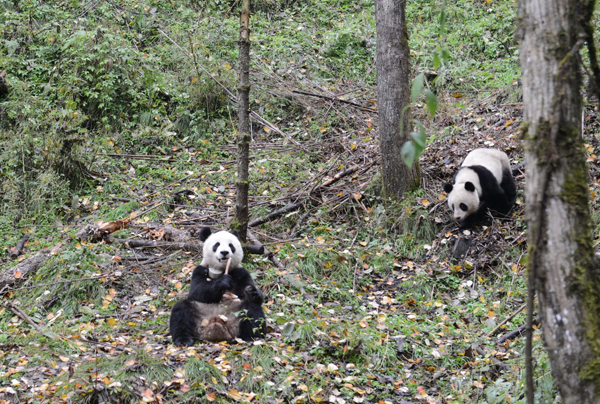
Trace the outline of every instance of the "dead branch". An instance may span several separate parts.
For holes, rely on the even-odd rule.
[[[364,166],[353,166],[335,175],[329,179],[323,182],[318,186],[314,187],[307,195],[302,196],[300,201],[293,203],[291,203],[264,216],[256,219],[249,222],[248,227],[255,227],[272,220],[280,216],[285,213],[295,210],[306,204],[311,204],[312,196],[319,195],[326,188],[343,178],[356,172],[361,169],[367,168],[376,162],[372,162]],[[307,198],[310,202],[305,202]]]
[[[29,324],[37,331],[41,334],[45,334],[44,333],[43,329],[28,316],[17,306],[11,302],[7,302],[7,307],[14,313],[23,320]]]
[[[338,181],[342,178],[349,175],[354,173],[360,169],[366,167],[364,166],[360,166],[356,165],[354,166],[349,168],[335,175],[331,178],[323,183],[312,192],[314,192],[321,188],[323,188],[329,186]],[[373,164],[375,163],[373,162],[365,166],[368,167]]]
[[[364,111],[370,112],[378,115],[378,111],[372,108],[366,107],[357,103],[339,98],[318,94],[308,92],[299,90],[294,90],[291,92],[295,93],[320,98],[347,104],[359,108]]]
[[[511,370],[508,366],[492,355],[489,355],[490,358],[494,363],[496,365],[506,372],[510,372]],[[484,357],[488,356],[487,354],[481,347],[477,346],[475,350],[478,354]]]
[[[305,202],[297,202],[295,203],[291,203],[264,216],[251,221],[248,223],[248,227],[255,227],[272,220],[286,213],[297,209],[301,207]]]
[[[490,337],[491,336],[497,331],[505,324],[512,319],[523,310],[525,309],[526,305],[527,304],[524,304],[514,312],[499,324],[491,331],[486,335],[486,337]]]
[[[80,241],[96,242],[101,240],[105,240],[108,235],[122,229],[126,228],[131,221],[134,217],[129,218],[116,220],[111,222],[100,222],[86,225],[76,234],[76,238]]]
[[[522,336],[522,335],[525,330],[528,324],[524,324],[513,331],[507,334],[500,338],[495,343],[500,344],[504,342],[509,339],[511,339]],[[541,319],[542,318],[538,316],[533,320],[532,325],[533,326],[538,326],[540,323]]]
[[[263,254],[268,258],[276,265],[279,270],[286,270],[285,266],[281,263],[281,262],[275,255],[262,245],[262,244],[249,230],[248,233],[248,238],[257,246],[261,246],[263,249]]]
[[[44,262],[45,262],[49,255],[53,253],[62,247],[60,243],[49,251],[47,249],[40,251],[32,257],[28,258],[11,268],[4,270],[0,275],[0,294],[6,293],[16,282],[22,281],[27,278],[30,274],[35,273]]]
[[[202,243],[186,242],[170,242],[151,240],[123,239],[110,238],[107,241],[124,244],[126,247],[133,248],[161,248],[171,250],[180,250],[200,252],[202,251]]]
[[[149,160],[168,161],[172,161],[176,159],[172,156],[149,155],[124,154],[104,153],[99,153],[96,155],[102,155],[110,157],[121,158],[144,159]]]
[[[17,244],[15,247],[9,250],[9,255],[12,259],[16,259],[17,257],[23,253],[25,243],[29,238],[29,233],[26,233],[22,238]]]

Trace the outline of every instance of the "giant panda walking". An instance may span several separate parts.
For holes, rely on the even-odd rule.
[[[455,174],[453,184],[445,184],[444,189],[447,194],[448,205],[452,211],[454,218],[458,220],[462,227],[470,227],[485,214],[487,208],[504,215],[509,213],[516,200],[516,188],[508,157],[503,151],[495,149],[481,148],[472,151],[467,155],[460,168]]]
[[[257,288],[249,272],[241,266],[243,255],[242,247],[237,235],[226,231],[222,231],[212,234],[211,229],[205,226],[200,233],[200,240],[204,241],[202,262],[193,270],[189,294],[187,298],[176,303],[173,307],[170,319],[170,331],[174,344],[180,346],[192,346],[196,339],[211,341],[220,341],[240,338],[247,341],[266,335],[266,325],[265,316],[262,306],[264,299],[262,292]],[[229,274],[224,274],[228,259],[231,259]]]

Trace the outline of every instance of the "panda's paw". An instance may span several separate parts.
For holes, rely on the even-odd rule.
[[[182,337],[174,339],[174,345],[182,347],[185,347],[194,345],[194,339],[190,337]]]
[[[222,291],[231,290],[233,289],[233,280],[230,275],[226,274],[224,274],[218,278],[214,283],[215,287]]]
[[[260,302],[259,303],[263,301],[264,297],[262,293],[258,288],[253,285],[248,285],[245,289],[244,293],[245,297],[248,301],[256,302]]]

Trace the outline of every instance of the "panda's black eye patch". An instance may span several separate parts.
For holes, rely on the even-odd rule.
[[[454,212],[455,208],[455,206],[453,203],[452,205],[452,209]]]
[[[462,203],[458,206],[460,206],[461,210],[466,211],[468,210],[468,208],[466,204]]]
[[[233,244],[231,242],[229,245],[231,252],[231,253],[235,253],[235,248]]]
[[[218,242],[214,244],[212,249],[214,253],[215,252],[216,252],[219,246],[220,246],[220,242]]]

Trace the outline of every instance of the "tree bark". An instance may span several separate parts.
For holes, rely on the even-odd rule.
[[[250,60],[250,32],[249,28],[250,8],[250,0],[243,0],[240,21],[239,58],[238,114],[239,123],[237,144],[238,143],[237,165],[236,200],[236,209],[235,220],[232,224],[232,228],[238,231],[240,240],[245,243],[246,242],[249,217],[248,206],[249,176],[249,149],[251,137],[250,134],[250,122],[249,118],[250,112],[249,102],[250,84],[249,80]]]
[[[524,104],[525,108],[523,125],[527,179],[525,190],[529,248],[529,296],[537,291],[543,334],[555,379],[565,404],[600,403],[600,286],[598,268],[594,257],[590,219],[587,169],[581,133],[582,80],[579,51],[584,42],[582,36],[591,18],[592,4],[589,0],[520,0],[519,10],[521,43],[520,48]],[[532,369],[528,369],[528,382],[533,384]],[[528,402],[533,404],[533,395],[528,395]],[[527,316],[534,315],[531,306]]]
[[[377,43],[376,63],[377,69],[379,131],[382,162],[383,196],[400,199],[405,192],[417,187],[421,178],[417,160],[411,169],[403,161],[401,157],[401,150],[405,142],[409,140],[410,124],[410,108],[403,109],[410,103],[409,71],[410,73],[408,35],[405,20],[406,0],[375,0]]]

